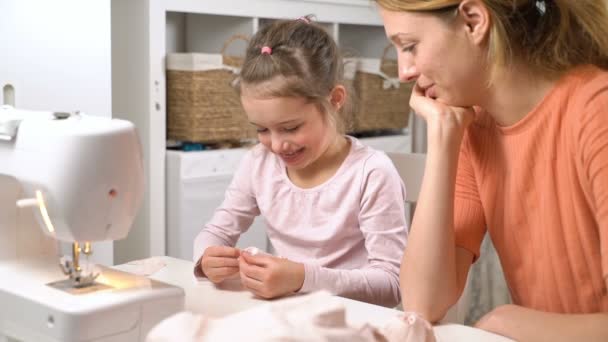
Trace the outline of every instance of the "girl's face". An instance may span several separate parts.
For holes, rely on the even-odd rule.
[[[404,82],[416,82],[418,86],[426,96],[450,105],[467,107],[473,105],[478,104],[485,87],[485,62],[481,49],[470,31],[471,26],[462,19],[455,6],[452,13],[446,13],[444,18],[432,14],[420,12],[397,12],[380,9],[386,33],[389,38],[397,49],[400,80]]]
[[[335,126],[330,124],[317,105],[309,102],[303,98],[289,97],[267,98],[257,98],[252,96],[242,95],[241,101],[249,120],[257,129],[259,141],[271,151],[279,156],[290,170],[301,170],[312,164],[327,150],[338,134]]]

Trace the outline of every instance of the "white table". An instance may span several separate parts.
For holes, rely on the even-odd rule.
[[[241,288],[239,282],[231,282],[219,288],[209,281],[196,281],[192,273],[194,262],[168,257],[155,257],[155,261],[162,261],[166,266],[149,276],[150,278],[183,288],[185,292],[185,309],[214,318],[219,318],[262,304],[269,301],[256,298],[249,292]],[[380,327],[392,317],[400,312],[396,310],[340,297],[346,307],[348,322],[353,323],[367,322]],[[439,341],[447,342],[452,341],[462,341],[473,342],[477,341],[490,342],[510,342],[510,339],[467,326],[454,324],[444,324],[433,327]],[[122,264],[114,267],[120,270],[137,273],[138,265]]]

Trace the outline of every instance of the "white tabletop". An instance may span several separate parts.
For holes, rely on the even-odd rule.
[[[192,273],[194,262],[168,257],[156,257],[146,260],[152,260],[156,263],[166,265],[149,276],[150,278],[183,288],[185,292],[185,309],[200,314],[215,318],[219,318],[262,304],[270,301],[256,298],[249,292],[241,288],[238,282],[230,282],[219,287],[206,280],[200,281],[196,280]],[[347,320],[354,324],[366,322],[381,327],[392,317],[398,314],[397,310],[339,297],[346,305]],[[462,341],[473,342],[477,341],[492,342],[510,342],[510,339],[467,326],[455,324],[443,324],[434,326],[434,331],[438,341]],[[126,264],[115,266],[115,268],[128,272],[139,273],[142,268],[141,264]]]

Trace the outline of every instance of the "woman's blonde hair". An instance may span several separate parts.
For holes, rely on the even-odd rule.
[[[260,97],[302,97],[315,104],[324,112],[335,126],[338,132],[343,133],[350,129],[351,122],[347,118],[347,111],[351,109],[351,105],[348,100],[340,111],[336,112],[328,99],[336,85],[343,85],[344,69],[342,57],[335,41],[323,27],[313,22],[311,16],[307,16],[294,20],[278,20],[260,29],[251,39],[248,45],[245,58],[238,81],[237,90],[242,93],[244,86],[248,92]]]
[[[482,0],[491,15],[491,27],[488,56],[493,73],[500,67],[510,68],[515,60],[527,63],[532,70],[551,77],[556,76],[566,70],[578,65],[592,64],[608,70],[608,13],[606,0]],[[457,5],[463,0],[376,0],[381,7],[390,11],[433,11]]]

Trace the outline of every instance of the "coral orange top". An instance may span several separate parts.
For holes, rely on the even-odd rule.
[[[560,313],[608,312],[608,297],[604,278],[608,277],[608,72],[592,66],[580,66],[564,75],[533,111],[514,125],[507,127],[497,125],[488,114],[481,113],[468,129],[461,148],[456,185],[455,214],[456,244],[478,256],[483,235],[488,231],[499,255],[514,304],[544,311]]]

